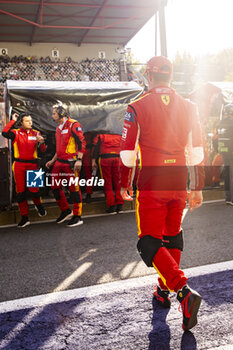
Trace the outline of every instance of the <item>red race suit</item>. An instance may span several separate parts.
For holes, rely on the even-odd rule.
[[[123,199],[120,192],[121,185],[120,184],[120,151],[121,135],[111,134],[100,134],[95,137],[93,142],[95,146],[93,153],[93,158],[97,159],[99,155],[99,167],[101,176],[104,180],[104,188],[106,197],[107,207],[124,203]]]
[[[203,152],[200,126],[196,106],[178,95],[171,87],[157,87],[148,91],[137,100],[129,105],[125,117],[122,136],[121,150],[120,154],[123,165],[121,169],[121,187],[126,188],[130,186],[132,169],[135,165],[136,157],[138,150],[140,159],[140,169],[137,182],[136,217],[139,239],[145,236],[151,236],[162,242],[168,240],[180,249],[168,249],[163,246],[157,250],[151,266],[155,267],[161,277],[159,281],[161,288],[175,290],[184,285],[186,278],[179,267],[181,249],[180,245],[181,235],[181,224],[183,212],[186,205],[187,192],[186,188],[188,175],[187,160],[191,168],[190,172],[191,180],[191,189],[200,190],[204,184],[204,172],[202,167],[196,165],[201,163],[203,159]]]
[[[38,170],[37,159],[37,147],[38,145],[37,136],[41,136],[40,132],[36,130],[32,129],[28,130],[22,128],[18,129],[14,129],[15,121],[11,120],[4,128],[2,132],[2,135],[7,138],[12,140],[13,147],[14,153],[14,161],[12,166],[16,187],[17,199],[21,216],[28,216],[28,206],[26,196],[26,170]],[[32,199],[35,205],[41,204],[41,199],[39,195],[39,187],[28,187],[27,189],[33,194]],[[45,152],[46,148],[45,144],[40,144],[40,151]]]
[[[80,189],[79,184],[79,173],[73,170],[73,166],[75,161],[77,160],[78,152],[84,153],[85,149],[85,143],[82,128],[79,122],[68,117],[63,124],[58,126],[56,130],[56,149],[57,159],[53,167],[51,176],[52,178],[52,189],[56,200],[62,212],[69,208],[68,203],[62,188],[62,179],[67,179],[69,187],[71,201],[73,202],[73,215],[81,216],[82,212],[82,198]]]
[[[86,132],[84,135],[85,140],[86,144],[86,148],[85,153],[83,156],[83,167],[85,175],[86,181],[92,178],[92,160],[93,142],[93,134],[90,132]],[[86,185],[85,190],[86,193],[88,194],[92,194],[93,190],[93,186],[91,185]]]

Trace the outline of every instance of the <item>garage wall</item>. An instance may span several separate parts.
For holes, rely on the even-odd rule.
[[[86,58],[92,59],[95,58],[99,58],[99,52],[104,50],[106,59],[116,59],[120,58],[120,54],[115,51],[118,46],[114,45],[100,44],[96,45],[90,44],[84,44],[79,47],[73,44],[55,43],[56,44],[48,43],[41,43],[30,45],[23,43],[12,43],[0,42],[0,48],[6,48],[10,57],[23,55],[24,56],[32,56],[43,57],[50,56],[52,59],[52,50],[58,50],[60,60],[63,60],[67,57],[71,57],[75,61],[79,61]],[[1,49],[0,52],[1,55]]]

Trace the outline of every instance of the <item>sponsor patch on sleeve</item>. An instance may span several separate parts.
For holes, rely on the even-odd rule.
[[[135,114],[131,112],[129,112],[127,111],[125,115],[125,121],[134,122],[134,120]]]
[[[127,128],[123,127],[122,138],[124,141],[126,139],[128,130]]]
[[[82,128],[80,127],[76,127],[76,131],[82,131]]]

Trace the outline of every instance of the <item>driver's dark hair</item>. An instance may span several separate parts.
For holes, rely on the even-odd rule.
[[[17,122],[21,125],[23,121],[23,118],[26,117],[30,116],[30,114],[23,112],[21,114],[20,112],[18,119],[17,117]]]

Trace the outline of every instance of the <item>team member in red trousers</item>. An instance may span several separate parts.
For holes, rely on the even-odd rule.
[[[14,162],[12,168],[14,176],[16,187],[17,199],[21,216],[21,220],[18,225],[19,229],[30,224],[28,217],[28,208],[26,192],[26,174],[27,170],[38,170],[37,159],[37,147],[39,146],[41,151],[45,152],[46,148],[44,140],[39,131],[32,129],[32,119],[30,115],[26,113],[22,113],[19,115],[15,113],[12,118],[3,130],[2,135],[7,138],[12,140],[14,152]],[[38,212],[39,216],[44,216],[47,214],[42,204],[38,187],[28,187],[28,189],[32,194],[32,199]],[[16,120],[20,124],[20,128],[16,128]]]
[[[188,170],[186,164],[186,149],[188,156],[188,161],[191,168],[190,172],[191,180],[191,190],[189,196],[189,205],[192,210],[199,207],[202,203],[202,194],[201,190],[204,184],[204,176],[203,167],[199,166],[203,159],[203,152],[200,126],[196,106],[178,95],[170,86],[170,81],[172,73],[172,64],[167,58],[159,56],[151,58],[147,65],[147,75],[150,89],[144,95],[129,105],[126,113],[122,136],[121,159],[124,165],[122,169],[122,196],[126,192],[130,183],[130,173],[135,163],[137,149],[140,153],[140,170],[137,183],[136,215],[139,239],[137,247],[141,257],[148,266],[153,266],[160,275],[159,283],[155,290],[154,296],[163,307],[170,307],[169,291],[175,291],[183,311],[183,329],[187,330],[196,325],[198,311],[201,301],[201,296],[187,285],[187,278],[179,267],[181,252],[183,248],[183,234],[181,228],[181,221],[186,202],[187,193],[186,189]]]
[[[67,226],[71,227],[83,224],[81,219],[82,211],[82,198],[79,185],[79,181],[75,182],[75,178],[79,180],[79,174],[82,164],[82,159],[85,149],[85,143],[81,125],[78,121],[74,120],[69,117],[65,108],[61,104],[53,107],[52,119],[59,124],[56,130],[56,153],[53,158],[53,159],[45,164],[49,168],[53,166],[51,175],[52,181],[52,189],[56,200],[61,210],[61,214],[56,221],[59,224],[70,218]],[[73,203],[73,214],[70,209],[62,187],[62,182],[58,181],[66,178],[69,186],[70,196]]]
[[[95,147],[94,147],[92,159],[92,166],[94,170],[98,167],[96,161],[99,157],[99,166],[102,178],[104,179],[104,187],[106,198],[107,204],[107,208],[106,212],[112,214],[112,213],[121,212],[123,207],[124,201],[121,195],[120,190],[120,158],[119,154],[120,150],[121,135],[111,134],[100,134],[95,137],[93,142]]]

